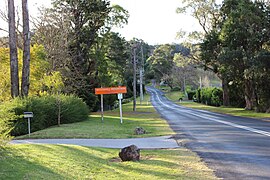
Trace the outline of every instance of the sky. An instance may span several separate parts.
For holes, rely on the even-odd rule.
[[[126,25],[121,29],[113,29],[119,33],[128,40],[132,39],[133,37],[144,40],[147,43],[152,45],[170,43],[179,43],[183,41],[176,38],[178,31],[183,30],[189,32],[196,30],[200,30],[199,26],[195,19],[187,15],[177,14],[175,9],[181,5],[181,0],[111,0],[111,4],[117,4],[121,6],[125,9],[129,11],[130,16],[128,25]],[[31,16],[35,17],[38,13],[38,7],[43,5],[47,7],[50,5],[50,0],[28,0],[29,6],[29,12]],[[0,27],[6,29],[7,29],[7,24],[0,20]],[[5,9],[4,0],[0,0],[0,8],[1,10]],[[22,0],[15,0],[15,6],[22,6],[18,3]],[[0,31],[1,36],[4,33]]]

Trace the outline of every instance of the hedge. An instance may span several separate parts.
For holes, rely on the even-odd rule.
[[[197,102],[202,103],[207,105],[216,106],[221,106],[223,103],[223,92],[221,88],[211,87],[207,87],[209,88],[205,88],[199,89],[197,90],[195,96]]]
[[[21,99],[22,98],[17,98],[13,100],[2,105],[1,106],[5,107],[2,112],[0,116],[0,121],[5,117],[11,117],[7,120],[13,122],[12,124],[13,128],[10,135],[16,136],[20,135],[27,134],[28,130],[27,121],[23,116],[23,112],[28,111],[33,112],[34,116],[31,120],[31,132],[32,132],[47,128],[58,124],[58,118],[59,106],[60,109],[61,124],[71,123],[76,122],[83,121],[88,119],[89,110],[87,105],[79,98],[75,96],[71,95],[48,95],[40,97],[32,97]]]

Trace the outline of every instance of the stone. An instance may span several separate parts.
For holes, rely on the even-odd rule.
[[[119,157],[120,157],[122,161],[139,161],[140,159],[140,149],[138,147],[134,145],[132,145],[122,148],[120,152],[119,153]]]
[[[144,134],[147,132],[141,127],[136,127],[134,131],[134,134],[139,135]]]

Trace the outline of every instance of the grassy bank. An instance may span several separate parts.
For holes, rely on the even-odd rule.
[[[31,138],[121,138],[144,137],[149,137],[167,135],[175,134],[174,133],[164,119],[162,119],[149,102],[149,96],[146,96],[144,100],[141,105],[137,101],[137,111],[133,113],[133,103],[123,104],[123,124],[120,124],[119,109],[111,111],[105,111],[104,122],[101,121],[100,113],[91,113],[89,120],[77,123],[69,124],[64,124],[59,127],[55,126],[50,128],[35,132],[31,134]],[[147,133],[143,135],[134,135],[134,129],[137,127],[143,127]],[[28,138],[28,134],[24,136],[16,137],[16,139],[21,139]]]
[[[258,113],[254,111],[245,110],[244,108],[225,107],[221,106],[222,107],[217,107],[205,105],[203,104],[190,101],[185,101],[179,102],[177,98],[177,97],[180,98],[176,95],[181,94],[181,92],[167,92],[165,95],[167,98],[173,101],[178,101],[177,103],[186,107],[187,107],[204,110],[220,113],[224,114],[228,114],[236,116],[248,117],[253,118],[261,119],[270,120],[270,114],[268,113]]]
[[[118,156],[119,149],[95,148],[71,145],[35,145],[11,145],[3,150],[0,149],[0,179],[49,179],[53,180],[70,179],[95,179],[99,180],[108,179],[113,179],[117,180],[122,179],[181,179],[216,179],[212,170],[207,167],[196,154],[183,147],[175,149],[151,150],[141,150],[141,160],[137,162],[121,162]],[[132,104],[125,104],[123,109],[124,115],[124,123],[120,124],[119,119],[118,110],[105,112],[105,116],[104,123],[101,122],[100,115],[97,113],[92,114],[88,121],[78,123],[63,125],[60,127],[54,127],[33,133],[31,138],[88,138],[116,138],[139,137],[153,136],[173,134],[173,132],[168,126],[165,120],[161,119],[151,105],[147,103],[149,98],[148,96],[142,105],[138,105],[136,113],[132,112]],[[136,126],[141,126],[147,130],[148,134],[140,136],[134,136],[133,131]],[[26,136],[19,138],[28,138]]]
[[[120,150],[100,148],[92,148],[79,146],[65,145],[16,145],[6,149],[5,151],[0,151],[0,179],[48,179],[52,180],[67,179],[101,179],[158,179],[215,179],[213,172],[206,167],[195,154],[185,149],[163,150],[141,150],[141,161],[137,162],[121,162],[117,155]]]

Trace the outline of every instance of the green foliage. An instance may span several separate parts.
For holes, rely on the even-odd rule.
[[[10,136],[10,132],[12,129],[11,123],[13,123],[9,120],[12,119],[13,119],[14,116],[13,115],[8,113],[4,115],[6,115],[5,117],[3,114],[4,110],[5,112],[6,107],[2,106],[1,105],[0,114],[0,149],[6,145],[12,137]]]
[[[174,47],[173,45],[165,44],[166,45],[162,45],[156,48],[153,53],[152,56],[149,57],[147,61],[148,61],[149,67],[148,67],[150,71],[148,72],[153,72],[154,74],[155,79],[158,81],[162,80],[166,82],[169,81],[169,75],[170,75],[174,64],[173,60],[174,54],[173,56]]]
[[[221,106],[222,105],[223,93],[222,89],[218,88],[214,88],[212,91],[211,98],[211,105],[217,106]]]
[[[189,90],[191,91],[187,91],[188,99],[189,100],[193,100],[193,98],[196,94],[196,91]]]
[[[216,106],[221,106],[223,103],[223,94],[222,89],[218,88],[212,88],[208,87],[210,88],[205,88],[199,89],[197,90],[195,95],[197,102],[202,103],[207,105]]]
[[[218,22],[213,23],[211,31],[207,33],[201,47],[202,52],[201,57],[206,67],[219,75],[224,82],[223,87],[227,87],[229,82],[233,82],[235,88],[225,88],[231,91],[223,94],[229,94],[232,105],[241,105],[242,99],[245,99],[245,107],[250,110],[255,109],[259,109],[259,111],[266,111],[270,110],[270,103],[268,100],[269,88],[264,85],[270,83],[269,79],[265,76],[269,71],[268,65],[264,63],[266,59],[269,61],[270,54],[269,48],[268,48],[270,36],[269,29],[270,21],[270,10],[269,5],[264,2],[245,0],[240,0],[236,1],[230,0],[223,1],[219,14]]]
[[[3,108],[1,115],[1,119],[6,118],[6,122],[13,120],[13,128],[11,134],[15,136],[25,134],[28,132],[27,120],[23,118],[23,112],[30,111],[34,113],[34,117],[31,120],[31,132],[43,129],[55,125],[57,125],[58,121],[58,113],[60,112],[61,122],[62,124],[83,121],[87,119],[89,110],[85,103],[80,99],[74,96],[70,95],[71,96],[63,95],[47,95],[39,97],[31,97],[23,99],[17,98],[9,102],[4,103],[1,105],[1,109]]]

